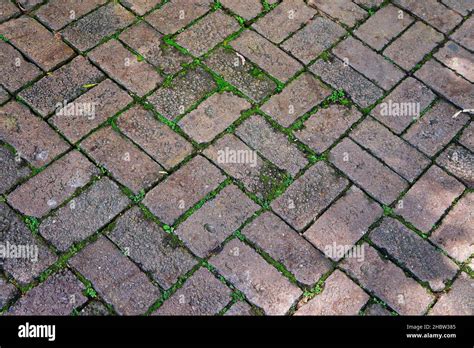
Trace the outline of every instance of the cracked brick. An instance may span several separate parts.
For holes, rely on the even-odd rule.
[[[309,0],[308,5],[326,13],[330,16],[340,21],[350,27],[352,27],[358,22],[364,19],[368,15],[366,11],[353,2],[344,0]]]

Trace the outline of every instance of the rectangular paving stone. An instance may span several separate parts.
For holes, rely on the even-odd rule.
[[[224,241],[228,237],[240,227],[253,213],[259,209],[259,206],[252,201],[241,192],[235,185],[225,187],[215,198],[208,202],[176,228],[176,233],[180,238],[193,253],[202,258],[206,257],[215,251]]]
[[[367,152],[351,140],[346,138],[333,149],[330,154],[330,160],[337,168],[343,172],[353,181],[375,198],[384,204],[390,205],[408,186],[406,181]]]
[[[441,62],[474,84],[474,55],[462,47],[453,42],[454,41],[449,41],[433,56]]]
[[[164,223],[171,225],[183,214],[202,199],[226,179],[214,165],[201,156],[197,156],[184,166],[174,173],[148,193],[143,202],[151,212],[159,218]]]
[[[324,51],[333,45],[338,39],[346,34],[346,32],[343,27],[327,18],[326,17],[316,16],[307,25],[297,32],[282,44],[282,48],[289,52],[305,64],[309,63],[320,55]]]
[[[209,14],[177,36],[175,39],[176,43],[185,48],[192,54],[195,56],[201,56],[221,42],[227,37],[240,29],[238,22],[232,17],[226,14],[223,11],[219,10]]]
[[[331,90],[325,86],[317,79],[308,73],[304,73],[290,83],[282,92],[271,97],[261,108],[264,112],[271,116],[279,123],[285,127],[288,127],[296,121],[300,117],[311,110],[314,107],[320,103],[331,94]]]
[[[437,158],[436,163],[458,178],[461,181],[469,188],[474,188],[474,154],[470,151],[464,147],[452,144]]]
[[[32,18],[24,16],[16,19],[13,19],[0,25],[0,31],[5,38],[9,40],[12,44],[32,60],[43,70],[48,71],[59,65],[61,63],[74,55],[74,51],[51,33],[38,22]]]
[[[361,107],[365,108],[373,104],[383,96],[383,90],[375,85],[365,77],[349,66],[345,66],[343,62],[337,58],[331,57],[329,61],[327,61],[320,59],[310,67],[310,71],[319,76],[320,76],[323,81],[331,85],[337,89],[341,89],[347,92],[352,99]]]
[[[366,11],[353,2],[345,0],[309,0],[307,4],[323,12],[347,25],[347,26],[352,27],[358,22],[365,18],[368,15]]]
[[[241,139],[248,145],[259,152],[266,158],[279,167],[294,176],[303,168],[308,164],[308,161],[302,153],[298,150],[297,146],[291,143],[285,134],[278,132],[261,116],[253,116],[245,121],[243,124],[238,127],[235,133]]]
[[[333,169],[323,162],[319,162],[308,170],[289,187],[286,192],[274,201],[271,205],[272,209],[296,230],[301,231],[321,213],[348,185],[348,181],[344,178],[336,173]]]
[[[133,11],[139,15],[142,16],[153,9],[154,8],[161,3],[161,0],[123,0],[122,5]]]
[[[359,40],[349,37],[339,44],[333,50],[334,54],[344,61],[350,66],[368,78],[372,80],[385,90],[389,90],[395,86],[405,75],[400,69],[373,51],[362,44]]]
[[[238,240],[235,239],[226,244],[225,248],[217,255],[211,258],[209,262],[218,269],[219,273],[223,276],[245,294],[249,301],[255,304],[263,309],[267,315],[284,315],[296,301],[302,293],[301,290],[291,283],[252,249]]]
[[[33,85],[22,91],[19,95],[24,100],[45,118],[59,108],[63,106],[65,101],[69,102],[76,98],[86,90],[83,86],[97,83],[103,79],[104,75],[98,69],[88,62],[86,58],[78,56],[69,63],[63,66],[50,75],[44,77]]]
[[[247,20],[251,19],[263,12],[263,8],[262,3],[258,0],[222,0],[221,2],[223,6],[229,9],[236,14]]]
[[[67,139],[73,143],[77,142],[86,135],[130,104],[134,100],[127,93],[111,80],[106,79],[93,88],[59,110],[47,121],[56,126]]]
[[[461,27],[456,30],[456,31],[451,37],[453,40],[459,43],[468,49],[472,51],[474,50],[474,40],[472,34],[472,33],[474,29],[474,20],[472,16],[466,20],[462,25]]]
[[[461,15],[466,16],[468,15],[470,11],[474,10],[474,3],[470,0],[442,0],[443,3],[447,6],[461,14]]]
[[[204,268],[201,268],[193,274],[178,291],[171,296],[153,315],[163,315],[167,316],[172,315],[186,316],[195,315],[201,316],[214,315],[218,313],[230,302],[232,293],[231,289],[218,280],[211,272]]]
[[[120,135],[110,127],[106,127],[99,130],[79,144],[99,165],[104,166],[121,183],[136,193],[151,186],[164,176],[162,167],[134,145],[131,141]]]
[[[250,30],[246,30],[237,39],[231,42],[231,46],[242,55],[279,80],[283,82],[287,81],[299,71],[303,67],[300,63],[269,41],[255,32]]]
[[[255,314],[252,307],[245,302],[239,302],[235,303],[224,315],[225,316],[255,316]]]
[[[12,2],[8,1],[2,1],[0,4],[0,22],[6,21],[7,20],[20,13],[20,11]]]
[[[354,0],[354,2],[367,8],[372,8],[379,7],[383,2],[383,0]]]
[[[426,156],[392,133],[386,128],[370,118],[366,118],[351,134],[351,138],[367,149],[409,182],[413,182],[423,171],[430,164],[430,160]]]
[[[109,309],[101,302],[97,300],[92,300],[94,301],[89,301],[89,303],[84,307],[82,309],[79,313],[79,316],[89,316],[87,317],[94,316],[99,316],[101,317],[106,316],[110,316]]]
[[[474,280],[465,273],[463,271],[455,281],[447,294],[442,294],[437,302],[430,311],[428,315],[435,315],[442,316],[440,315],[462,316],[460,315],[470,316],[474,315],[474,292],[471,290],[474,286]]]
[[[7,305],[17,294],[17,290],[14,285],[13,285],[9,283],[2,277],[0,277],[0,309],[1,309]]]
[[[157,300],[160,295],[160,291],[150,282],[145,274],[131,261],[124,255],[109,241],[104,236],[92,244],[89,245],[71,259],[69,263],[85,277],[92,282],[93,287],[106,302],[112,304],[119,315],[137,315],[144,314],[153,303]]]
[[[434,247],[415,233],[396,220],[391,218],[385,218],[380,226],[371,232],[370,237],[375,244],[384,250],[413,273],[417,277],[422,281],[429,283],[430,288],[434,291],[442,291],[445,287],[447,282],[451,280],[456,274],[458,269],[455,263],[445,256]]]
[[[295,136],[301,141],[309,146],[317,152],[322,153],[325,151],[339,139],[352,125],[362,117],[362,114],[354,107],[349,108],[341,105],[332,105],[325,109],[321,109],[304,123],[304,128],[300,130],[295,131]]]
[[[464,190],[464,186],[458,181],[444,172],[438,166],[432,166],[415,184],[397,204],[395,212],[414,225],[415,227],[424,232],[429,232],[444,213],[451,205],[455,199],[461,195]]]
[[[440,227],[434,231],[430,239],[449,254],[452,257],[461,262],[466,261],[474,251],[474,215],[472,208],[474,201],[474,193],[468,193],[457,202],[442,222]]]
[[[471,121],[468,126],[464,129],[462,134],[459,140],[460,143],[469,149],[473,152],[474,152],[474,125]]]
[[[330,270],[332,266],[320,251],[316,249],[283,221],[271,212],[266,212],[258,217],[243,229],[242,232],[253,244],[267,253],[275,260],[282,263],[296,278],[299,282],[310,286],[316,283],[321,277],[324,274]]]
[[[118,3],[110,3],[92,12],[70,25],[61,31],[62,36],[77,49],[81,51],[87,51],[95,46],[106,37],[110,36],[119,30],[124,28],[132,23],[135,18],[133,15]]]
[[[37,6],[38,5],[44,1],[42,0],[18,0],[16,1],[19,7],[24,11],[30,10]]]
[[[252,106],[248,101],[229,92],[217,93],[207,99],[194,110],[187,115],[179,122],[179,126],[194,140],[199,143],[211,142],[217,135],[221,133],[241,116],[241,114],[244,110],[248,109]]]
[[[337,270],[325,281],[324,289],[323,292],[312,299],[296,311],[295,315],[299,316],[328,315],[332,316],[337,315],[357,315],[370,297],[363,290],[341,271]]]
[[[62,153],[69,149],[69,145],[43,120],[35,115],[25,106],[15,101],[11,101],[0,108],[0,140],[7,142],[16,149],[20,156],[36,167],[41,167],[49,163]]]
[[[139,61],[139,59],[116,40],[112,40],[96,48],[89,53],[89,57],[93,62],[97,64],[112,78],[129,90],[137,95],[142,96],[150,92],[158,86],[164,80],[155,69],[145,61]]]
[[[393,5],[389,4],[378,11],[365,22],[355,31],[355,35],[367,44],[376,50],[379,51],[408,27],[413,21],[413,17]]]
[[[377,303],[373,304],[371,304],[367,306],[364,312],[364,315],[367,316],[391,316],[391,312],[381,305]]]
[[[275,43],[279,44],[292,33],[298,30],[301,26],[312,18],[316,14],[315,10],[305,4],[305,2],[300,0],[283,0],[279,5],[263,17],[258,20],[252,27],[266,38]]]
[[[165,124],[160,122],[154,117],[152,113],[139,106],[135,106],[119,116],[117,124],[125,135],[126,135],[142,148],[153,158],[164,167],[169,169],[177,165],[193,152],[193,146],[182,137],[173,131]]]
[[[0,104],[2,104],[9,100],[10,96],[8,92],[1,86],[0,87]]]
[[[382,215],[383,211],[379,205],[367,197],[361,190],[354,186],[352,186],[343,197],[338,200],[326,211],[317,220],[304,234],[305,237],[328,257],[338,262],[344,255],[339,255],[337,248],[349,248],[356,244],[368,230],[369,227]]]
[[[413,279],[407,277],[403,271],[390,261],[382,258],[375,249],[364,243],[365,251],[365,260],[361,262],[354,258],[350,258],[343,261],[341,265],[348,273],[352,277],[356,278],[360,282],[363,287],[367,289],[386,303],[392,308],[402,315],[422,315],[427,311],[428,307],[434,299],[424,288]]]
[[[0,146],[0,163],[2,164],[0,168],[0,194],[6,193],[8,191],[12,188],[19,182],[30,175],[31,171],[28,167],[25,161],[24,161],[19,157],[15,156],[7,147]]]
[[[164,288],[167,289],[177,282],[178,278],[192,268],[198,262],[183,247],[179,246],[172,236],[166,233],[153,221],[146,217],[138,207],[133,207],[117,220],[115,227],[109,234],[109,238],[115,243],[134,261],[145,271],[151,274],[153,278]]]
[[[65,316],[69,316],[76,307],[79,307],[87,302],[87,298],[82,294],[86,287],[68,270],[64,270],[49,277],[47,280],[31,290],[18,300],[8,311],[6,315],[22,316],[27,315],[44,316],[48,315]]]
[[[128,205],[129,201],[126,196],[122,193],[117,185],[108,178],[104,178],[96,183],[78,196],[72,199],[67,205],[63,206],[42,222],[39,233],[61,251],[65,251],[70,248],[73,244],[81,241],[87,238],[106,225]]]
[[[389,58],[404,69],[408,71],[413,68],[444,39],[444,36],[436,30],[420,21],[418,21],[406,31],[389,46],[384,51],[384,55]]]

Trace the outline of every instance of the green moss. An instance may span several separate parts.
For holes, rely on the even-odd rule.
[[[37,218],[28,216],[24,216],[24,221],[27,226],[30,230],[31,232],[36,233],[38,232],[39,227],[40,223]]]

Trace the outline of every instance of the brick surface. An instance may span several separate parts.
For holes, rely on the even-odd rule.
[[[221,2],[224,6],[245,19],[249,20],[255,17],[263,11],[263,7],[261,2],[257,0],[222,0]]]
[[[337,269],[325,282],[324,288],[323,292],[296,311],[295,315],[312,315],[357,315],[370,297],[356,284],[342,272]]]
[[[133,11],[139,15],[142,16],[160,4],[162,2],[159,0],[124,0],[122,3],[124,6]]]
[[[176,233],[184,242],[188,248],[198,256],[203,258],[214,252],[216,248],[220,246],[222,242],[241,226],[259,207],[248,198],[235,186],[228,186],[219,193],[217,197],[207,203],[177,228]]]
[[[0,277],[0,309],[1,309],[7,305],[9,301],[10,301],[16,296],[17,292],[16,288],[11,284],[6,281],[3,277]]]
[[[353,186],[346,194],[332,205],[304,234],[305,237],[328,257],[338,262],[342,257],[333,252],[331,248],[338,247],[351,247],[367,232],[369,227],[382,215],[382,208],[376,203],[371,200],[357,187]]]
[[[20,7],[25,11],[31,10],[41,3],[42,3],[42,0],[18,0],[17,2]]]
[[[354,0],[354,2],[367,8],[372,8],[379,7],[383,2],[383,0]]]
[[[211,258],[210,263],[217,268],[220,273],[246,295],[250,301],[260,307],[269,315],[284,315],[296,301],[301,294],[301,290],[291,283],[252,249],[241,242],[237,240],[233,240],[227,244],[220,254]]]
[[[474,17],[471,16],[471,17],[466,20],[459,29],[457,29],[455,33],[451,36],[453,40],[457,41],[459,43],[468,49],[473,50],[474,50],[474,41],[472,33],[474,29]]]
[[[143,202],[162,222],[171,225],[183,214],[200,200],[217,187],[225,178],[216,167],[209,163],[209,161],[200,156],[197,156],[160,184],[148,193]]]
[[[417,228],[424,232],[430,231],[433,226],[457,197],[459,197],[464,190],[464,186],[458,181],[444,172],[438,166],[433,166],[426,172],[397,204],[397,208],[395,212],[403,217]]]
[[[459,315],[472,316],[474,313],[474,292],[471,290],[474,286],[474,280],[464,273],[461,273],[457,280],[453,283],[452,287],[447,294],[443,294],[428,314],[432,315]]]
[[[76,151],[72,151],[23,184],[16,188],[8,197],[8,202],[15,208],[26,215],[37,217],[41,217],[45,215],[50,211],[60,205],[78,189],[86,185],[94,175],[98,174],[98,170],[82,155]],[[35,195],[30,195],[32,191]]]
[[[8,92],[2,87],[0,85],[0,104],[2,104],[9,100],[10,96]]]
[[[110,314],[108,309],[105,305],[98,301],[91,301],[80,311],[79,315],[82,316],[109,316]]]
[[[127,198],[120,190],[118,186],[107,178],[104,178],[96,183],[80,195],[74,198],[66,205],[62,207],[42,222],[40,229],[40,234],[54,245],[58,250],[65,251],[75,243],[85,239],[107,224],[126,207],[129,202]]]
[[[2,1],[0,4],[0,22],[2,22],[20,13],[20,11],[12,2],[6,1]]]
[[[356,4],[350,1],[342,0],[309,0],[308,3],[311,6],[317,8],[317,9],[326,13],[333,18],[335,18],[350,27],[352,27],[367,16],[367,12]]]
[[[103,166],[112,173],[115,178],[134,192],[137,193],[141,190],[149,187],[163,177],[162,167],[155,162],[148,156],[127,139],[115,132],[111,127],[106,127],[96,132],[81,143],[81,146],[98,164]]]
[[[191,269],[197,262],[183,247],[176,245],[176,241],[162,230],[159,227],[155,222],[146,218],[139,208],[134,207],[119,218],[114,229],[109,235],[112,241],[116,243],[121,249],[145,271],[150,273],[155,280],[165,289],[170,288],[178,279],[182,275]],[[153,248],[149,247],[153,244]]]
[[[379,304],[372,304],[366,307],[364,314],[366,316],[390,316],[391,314],[391,312],[389,311],[381,305]]]
[[[84,249],[72,258],[69,263],[90,281],[99,294],[104,300],[113,305],[118,314],[127,315],[137,315],[144,314],[153,303],[157,300],[160,295],[159,289],[152,285],[144,273],[140,271],[138,267],[119,251],[113,244],[104,237],[98,240]]]
[[[474,126],[472,122],[471,122],[468,127],[465,128],[459,140],[460,143],[471,150],[473,153],[474,151]]]
[[[474,154],[470,151],[461,146],[455,145],[454,144],[450,146],[437,158],[436,163],[458,178],[461,181],[469,188],[474,188]]]
[[[6,147],[0,146],[0,162],[2,165],[0,168],[0,195],[8,191],[12,188],[19,182],[25,178],[30,175],[31,171],[26,164],[21,158],[16,156]]]
[[[462,47],[458,45],[452,41],[448,41],[434,56],[445,65],[454,70],[468,80],[474,83],[474,55]]]
[[[470,11],[474,10],[474,3],[470,0],[442,0],[443,3],[447,6],[455,10],[464,16],[468,15]]]
[[[255,314],[253,311],[252,307],[245,302],[237,302],[223,315],[228,316],[254,316]]]
[[[340,176],[330,167],[326,163],[319,162],[307,171],[289,187],[285,193],[272,203],[271,208],[293,227],[299,231],[302,230],[344,190],[348,183],[346,179]]]

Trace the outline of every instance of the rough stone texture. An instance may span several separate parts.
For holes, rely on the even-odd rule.
[[[459,29],[457,29],[455,33],[450,37],[468,49],[473,50],[474,50],[474,39],[472,33],[474,30],[474,20],[472,16],[466,20]]]
[[[263,11],[262,3],[258,0],[222,0],[221,2],[223,6],[229,9],[233,12],[245,19],[249,20],[255,17]]]
[[[245,302],[237,302],[223,315],[228,316],[254,316],[255,314],[251,306],[249,305]]]
[[[350,27],[352,27],[367,16],[367,12],[356,4],[350,1],[342,0],[309,0],[308,4],[326,13],[333,18],[335,18]]]
[[[91,301],[80,311],[79,315],[82,316],[96,316],[94,317],[101,316],[109,316],[110,314],[108,309],[105,305],[98,301]]]
[[[0,276],[0,309],[1,309],[7,305],[9,301],[10,301],[15,297],[17,293],[17,289],[11,284],[7,282],[4,278]]]
[[[473,153],[474,151],[474,124],[471,122],[468,127],[465,128],[459,140],[460,143],[471,150]]]
[[[474,280],[465,273],[463,272],[456,280],[447,294],[443,294],[433,308],[429,312],[430,315],[455,315],[472,316],[474,313],[474,293],[472,290],[474,286]]]
[[[455,10],[464,16],[468,15],[470,11],[474,10],[474,3],[470,0],[442,0],[443,3],[449,7]]]
[[[436,163],[458,178],[461,181],[469,188],[474,188],[474,154],[470,151],[461,146],[455,145],[454,144],[450,146],[437,158]]]
[[[437,59],[450,68],[454,70],[468,80],[474,84],[474,55],[459,45],[452,41],[449,41],[433,56]]]
[[[42,3],[42,0],[18,0],[16,1],[20,8],[25,12],[30,10],[34,8],[41,3]]]
[[[16,184],[25,178],[30,175],[31,171],[26,164],[21,158],[14,155],[8,148],[0,146],[0,163],[2,164],[0,168],[0,195],[8,191],[13,188]]]
[[[391,314],[391,312],[379,304],[372,304],[366,307],[364,314],[366,316],[390,316]]]
[[[0,4],[0,22],[2,22],[20,13],[20,11],[12,2],[8,1],[2,1]]]
[[[4,88],[0,86],[0,104],[2,104],[9,100],[10,99],[10,95],[9,94]]]
[[[121,3],[129,9],[142,16],[160,4],[162,2],[159,0],[125,0]]]

